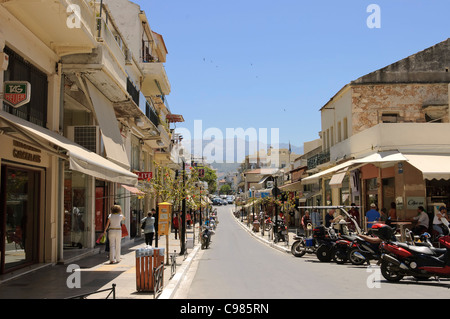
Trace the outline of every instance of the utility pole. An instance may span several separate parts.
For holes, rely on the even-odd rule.
[[[181,248],[180,255],[183,255],[186,249],[186,200],[186,196],[183,196],[182,203],[182,207],[181,228],[180,232],[181,244]],[[185,189],[185,162],[183,159],[183,172],[182,176],[183,180],[182,186],[183,184],[183,193]]]

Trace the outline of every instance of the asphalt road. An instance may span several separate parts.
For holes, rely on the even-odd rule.
[[[209,249],[201,251],[196,257],[184,280],[173,298],[180,299],[314,299],[318,298],[322,299],[349,298],[355,299],[394,298],[404,299],[443,298],[447,299],[450,295],[450,281],[445,279],[440,282],[434,281],[417,282],[413,280],[405,280],[395,284],[385,281],[376,266],[369,270],[366,266],[354,266],[350,264],[340,265],[333,263],[323,263],[317,260],[315,256],[308,254],[301,258],[297,258],[289,254],[273,249],[247,233],[231,214],[232,206],[218,207],[219,224]]]

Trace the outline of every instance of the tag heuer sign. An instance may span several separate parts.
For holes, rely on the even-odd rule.
[[[16,108],[28,103],[29,103],[31,96],[31,84],[26,81],[5,81],[4,84],[4,94],[3,98],[5,102]]]

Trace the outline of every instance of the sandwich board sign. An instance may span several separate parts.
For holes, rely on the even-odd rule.
[[[13,107],[17,108],[30,102],[31,96],[31,84],[26,81],[5,81],[3,91],[4,92],[3,97],[4,101]]]

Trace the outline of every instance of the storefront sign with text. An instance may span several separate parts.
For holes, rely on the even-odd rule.
[[[4,81],[4,91],[3,97],[4,101],[11,105],[12,107],[17,108],[30,102],[31,96],[31,84],[26,81]]]
[[[136,172],[134,173],[138,176],[138,180],[147,180],[152,179],[153,175],[153,173],[151,172]]]

